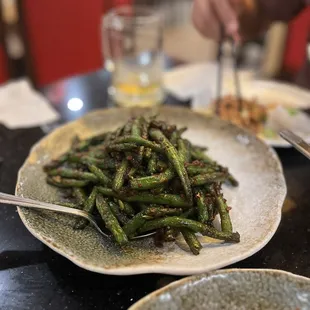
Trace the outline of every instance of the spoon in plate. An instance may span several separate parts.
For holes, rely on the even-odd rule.
[[[30,208],[45,210],[53,211],[77,216],[82,217],[88,220],[99,233],[104,237],[111,238],[111,236],[106,233],[101,229],[93,216],[87,212],[80,210],[63,206],[50,203],[43,202],[27,198],[20,197],[0,192],[0,203]],[[143,238],[148,237],[155,234],[155,231],[150,233],[136,236],[131,239],[139,239]]]

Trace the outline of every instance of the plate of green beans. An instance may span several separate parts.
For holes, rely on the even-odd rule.
[[[240,260],[256,252],[269,241],[279,224],[286,188],[281,166],[274,151],[249,133],[216,118],[207,118],[183,108],[160,107],[155,109],[113,109],[93,112],[78,120],[60,127],[36,144],[20,170],[16,190],[17,195],[83,210],[92,214],[108,237],[103,237],[84,219],[47,211],[36,211],[19,208],[21,219],[32,234],[53,249],[83,268],[106,274],[133,274],[155,272],[174,274],[192,274],[219,268]],[[137,237],[152,234],[144,238]]]

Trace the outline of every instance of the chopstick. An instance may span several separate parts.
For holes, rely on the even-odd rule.
[[[215,108],[215,112],[218,116],[219,114],[220,104],[221,96],[222,98],[223,78],[223,64],[222,60],[223,56],[222,47],[225,38],[224,34],[224,30],[222,28],[221,33],[221,38],[219,42],[219,46],[217,56],[218,67],[217,76],[216,95]],[[240,81],[238,72],[237,59],[237,47],[235,42],[231,39],[232,49],[233,67],[233,71],[235,91],[235,95],[237,99],[238,103],[238,109],[240,113],[242,110],[242,99]]]
[[[242,99],[240,81],[238,72],[237,57],[237,46],[236,42],[232,41],[232,49],[233,65],[234,83],[235,87],[235,91],[236,97],[238,101],[238,109],[240,113],[242,110]]]
[[[222,83],[223,79],[222,77],[223,73],[222,66],[222,49],[223,41],[223,36],[221,36],[221,38],[219,42],[218,52],[217,55],[218,69],[217,76],[216,95],[216,100],[215,105],[216,103],[215,112],[218,116],[219,114],[220,102],[222,94]]]

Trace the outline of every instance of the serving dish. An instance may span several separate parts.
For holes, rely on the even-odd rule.
[[[158,107],[154,109],[115,109],[94,111],[78,120],[60,127],[37,143],[33,148],[19,172],[16,190],[16,195],[53,203],[61,199],[59,190],[46,184],[42,166],[67,150],[73,137],[77,135],[81,138],[86,138],[117,127],[126,122],[128,118],[140,115],[159,113],[159,118],[181,126],[188,126],[187,136],[194,143],[208,147],[210,156],[229,168],[240,184],[238,188],[224,187],[224,194],[232,208],[231,215],[235,228],[242,237],[240,243],[226,245],[212,241],[204,246],[199,256],[195,257],[181,249],[175,243],[168,243],[162,248],[155,248],[152,238],[132,242],[128,247],[121,249],[112,242],[101,238],[91,226],[82,231],[77,231],[72,229],[74,218],[58,214],[18,208],[19,214],[24,224],[32,234],[48,246],[81,267],[99,273],[122,275],[148,273],[162,273],[184,275],[199,273],[223,267],[241,260],[255,253],[269,241],[275,232],[281,219],[281,209],[286,193],[286,187],[281,165],[276,153],[256,137],[230,124],[215,118],[207,118],[183,108]]]

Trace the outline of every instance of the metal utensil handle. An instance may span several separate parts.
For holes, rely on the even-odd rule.
[[[70,214],[82,217],[86,219],[103,235],[108,238],[112,237],[103,232],[94,219],[90,214],[82,210],[75,209],[71,208],[50,203],[43,202],[27,198],[19,197],[12,195],[0,192],[0,203],[30,208],[53,211],[68,214]],[[154,232],[146,234],[136,236],[131,239],[138,239],[143,238],[154,235]]]
[[[300,137],[292,132],[292,131],[285,129],[283,131],[282,129],[279,133],[280,136],[287,141],[300,152],[309,159],[310,159],[310,145]]]
[[[12,195],[0,192],[0,202],[12,205],[17,205],[31,208],[42,209],[46,210],[59,212],[81,216],[85,218],[89,219],[89,215],[88,213],[84,211],[71,208],[54,204],[34,200],[27,198],[19,197]]]
[[[102,231],[96,222],[90,214],[82,210],[75,209],[71,208],[50,203],[43,202],[34,200],[27,198],[19,197],[12,195],[0,192],[0,203],[2,203],[16,206],[16,205],[30,208],[53,211],[68,214],[70,214],[82,217],[86,219],[103,235],[107,237],[109,237],[107,234]]]

